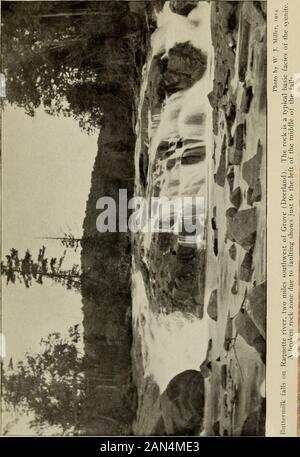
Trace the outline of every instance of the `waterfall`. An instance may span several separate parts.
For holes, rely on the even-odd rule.
[[[152,37],[151,45],[153,56],[164,53],[166,57],[168,53],[175,44],[190,41],[193,46],[206,52],[209,52],[211,44],[210,43],[210,3],[200,1],[187,17],[171,12],[169,1],[165,3],[162,11],[157,14],[157,28]]]
[[[133,270],[133,287],[132,291],[133,303],[133,324],[135,331],[139,332],[142,342],[142,351],[144,370],[144,377],[151,376],[157,383],[162,393],[172,378],[179,373],[188,369],[194,369],[199,370],[200,363],[205,359],[208,339],[208,324],[207,320],[200,320],[194,316],[188,316],[180,312],[176,312],[169,314],[156,314],[150,310],[144,283],[143,277],[140,271],[135,268]]]
[[[161,196],[185,196],[206,195],[207,161],[184,166],[180,165],[180,159],[184,151],[183,146],[171,148],[169,158],[157,160],[157,150],[160,143],[164,142],[175,144],[179,139],[204,144],[210,149],[212,132],[211,109],[207,96],[211,89],[212,79],[211,74],[213,57],[210,30],[210,4],[201,1],[187,17],[173,13],[170,9],[169,2],[166,2],[162,11],[157,14],[157,29],[152,36],[150,57],[144,68],[139,112],[141,112],[153,57],[162,54],[167,58],[169,51],[177,43],[189,42],[206,53],[208,65],[203,77],[189,89],[178,91],[165,99],[160,114],[148,112],[149,164],[146,195],[150,199],[153,185],[159,183]],[[208,340],[208,321],[206,316],[201,320],[193,315],[188,315],[179,311],[168,314],[154,312],[150,309],[143,276],[137,266],[133,266],[132,277],[133,321],[134,331],[140,335],[144,373],[145,377],[152,376],[159,386],[162,393],[171,379],[180,372],[189,369],[198,369],[206,355]],[[138,124],[137,132],[138,138],[136,149],[136,168],[138,177],[138,160],[142,135],[142,126]],[[145,234],[142,243],[144,253],[149,250],[151,243],[151,234]],[[168,159],[176,159],[176,164],[171,168],[166,167]],[[140,188],[138,180],[136,180],[136,192]],[[145,255],[140,254],[146,264],[147,260]],[[153,177],[153,171],[156,167],[157,172]]]

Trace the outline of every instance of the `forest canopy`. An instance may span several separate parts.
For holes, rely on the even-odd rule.
[[[6,98],[8,102],[24,109],[26,114],[34,116],[36,109],[42,106],[48,114],[70,116],[78,120],[80,127],[89,133],[101,126],[103,113],[100,98],[112,93],[122,103],[129,103],[128,97],[124,96],[132,79],[136,77],[137,65],[141,48],[137,35],[140,31],[140,16],[131,12],[127,2],[49,2],[2,2],[1,32],[2,38],[2,71],[6,79]]]
[[[64,338],[58,333],[53,333],[41,340],[41,351],[35,354],[26,354],[25,360],[18,362],[15,367],[12,358],[7,369],[2,369],[2,380],[3,400],[6,406],[22,411],[26,414],[30,412],[35,413],[30,425],[38,431],[42,431],[44,427],[55,426],[60,428],[64,434],[73,433],[78,433],[78,424],[85,395],[85,382],[83,368],[83,359],[79,349],[80,333],[77,325],[68,329],[68,337]]]

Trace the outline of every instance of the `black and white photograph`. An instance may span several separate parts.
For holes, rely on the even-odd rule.
[[[2,436],[190,436],[194,437],[241,436],[266,436],[267,300],[267,42],[267,1],[204,1],[200,0],[6,1],[1,1],[2,208],[3,215],[1,276],[2,282],[1,344]]]

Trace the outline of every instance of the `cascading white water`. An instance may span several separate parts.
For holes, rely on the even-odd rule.
[[[210,26],[210,4],[200,1],[187,17],[173,13],[170,9],[169,2],[166,2],[162,11],[157,14],[157,29],[152,37],[152,56],[163,53],[167,57],[169,50],[177,43],[190,42],[195,47],[200,49],[207,54],[208,68],[201,79],[189,89],[175,93],[166,99],[158,125],[153,126],[153,120],[150,116],[149,132],[151,135],[149,153],[150,163],[154,163],[157,149],[162,141],[174,142],[180,138],[198,139],[210,144],[210,131],[208,124],[208,120],[211,115],[211,108],[207,96],[210,90],[211,80],[211,71],[212,49]],[[177,195],[193,195],[200,192],[200,187],[196,184],[204,181],[206,171],[204,163],[200,168],[198,164],[189,166],[188,170],[180,168],[180,186],[177,190]],[[201,185],[201,194],[205,197],[206,189]],[[200,115],[206,120],[201,124],[199,120]],[[171,195],[175,195],[176,190],[172,188]],[[164,195],[170,194],[165,188]],[[149,173],[153,169],[149,166]],[[148,176],[148,182],[152,179]]]
[[[154,313],[150,310],[144,284],[143,278],[141,272],[134,268],[133,273],[133,287],[132,291],[133,299],[133,324],[141,337],[144,372],[145,376],[152,376],[157,383],[162,393],[172,378],[179,373],[188,369],[194,369],[198,370],[201,363],[205,358],[208,338],[208,328],[206,320],[200,320],[194,316],[188,316],[180,312],[168,314],[158,314]]]
[[[170,49],[177,43],[191,42],[193,46],[206,52],[208,56],[208,69],[201,80],[188,90],[178,92],[166,99],[161,115],[152,116],[149,111],[149,161],[150,165],[155,163],[158,145],[163,141],[176,141],[180,138],[203,140],[210,148],[211,116],[211,110],[206,96],[210,92],[211,77],[210,71],[212,55],[212,49],[210,31],[210,4],[202,2],[186,17],[175,14],[171,10],[167,1],[163,10],[157,16],[157,29],[151,38],[152,56],[164,53],[166,57]],[[145,376],[152,376],[163,392],[169,381],[177,374],[187,369],[198,369],[206,354],[208,339],[208,323],[206,319],[201,320],[194,316],[188,316],[180,312],[168,314],[157,314],[150,310],[142,274],[135,266],[132,273],[133,277],[133,325],[141,337],[143,363]],[[176,196],[185,195],[206,194],[205,178],[206,174],[206,162],[185,167],[177,166],[170,170],[163,169],[163,175],[161,191],[161,195]],[[150,61],[146,64],[142,88],[141,104],[150,66]],[[151,240],[151,234],[144,234],[143,246],[145,251],[149,248]],[[148,192],[153,178],[150,171],[148,177]],[[205,121],[202,126],[198,119],[203,117]],[[137,157],[140,151],[137,145],[136,151]],[[176,149],[171,157],[176,157]],[[135,167],[139,167],[137,158]],[[135,189],[139,189],[138,181]]]
[[[157,29],[152,36],[151,46],[153,55],[163,54],[167,55],[170,49],[177,43],[182,43],[190,41],[194,47],[201,49],[205,52],[209,52],[211,44],[210,41],[210,10],[211,8],[209,3],[200,1],[197,6],[193,9],[187,17],[174,13],[171,11],[169,2],[166,2],[162,11],[157,14]]]

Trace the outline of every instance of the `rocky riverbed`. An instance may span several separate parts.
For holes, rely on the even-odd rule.
[[[138,233],[133,238],[133,342],[132,354],[134,379],[138,393],[138,410],[133,429],[135,434],[264,435],[265,405],[266,321],[266,10],[264,2],[222,2],[172,1],[159,3],[157,15],[151,19],[157,23],[151,38],[137,106],[135,165],[135,194],[149,200],[154,196],[202,196],[205,200],[205,243],[200,245],[181,242],[176,233]]]

